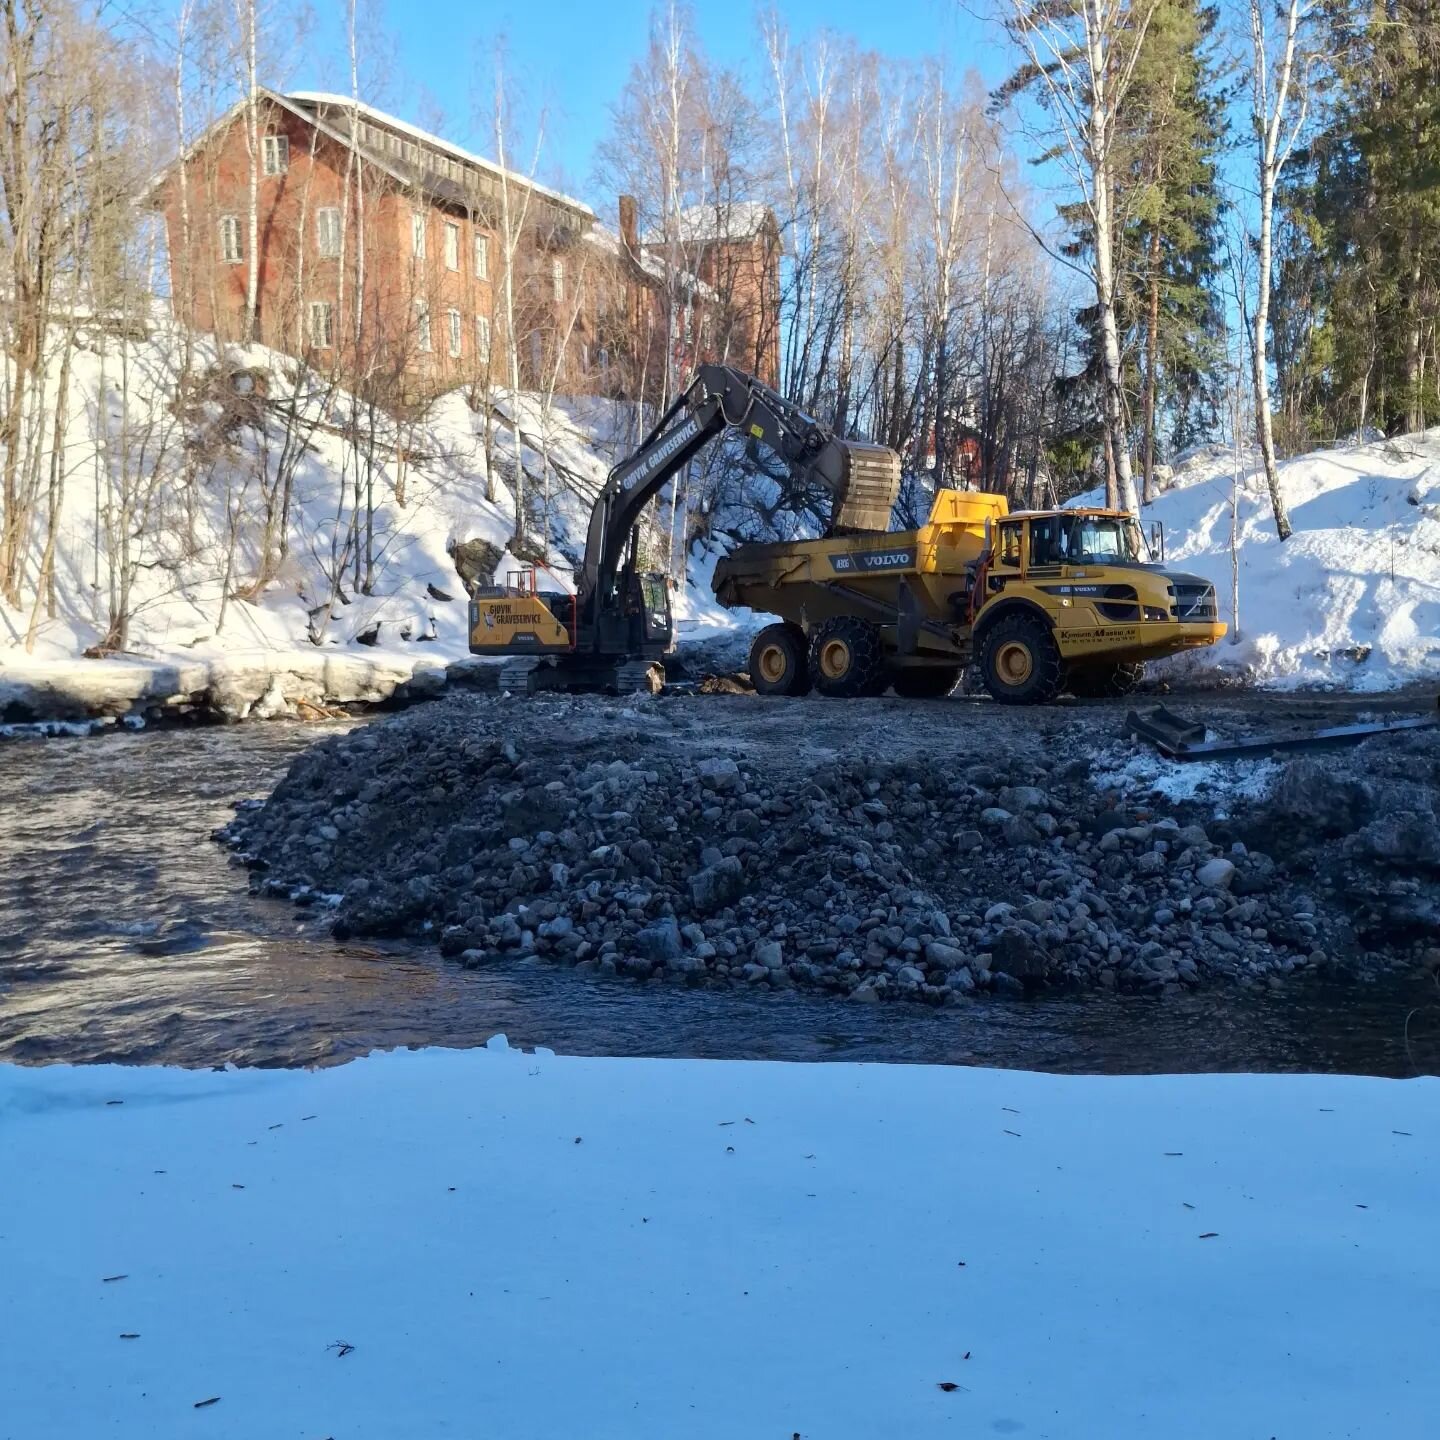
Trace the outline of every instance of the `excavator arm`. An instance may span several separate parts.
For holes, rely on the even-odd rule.
[[[702,365],[694,378],[631,455],[612,471],[591,515],[584,558],[577,582],[581,627],[595,627],[614,600],[622,571],[633,566],[638,521],[646,504],[705,446],[728,430],[736,430],[772,452],[787,465],[798,484],[822,486],[832,496],[831,533],[886,530],[900,485],[899,456],[885,447],[840,439],[756,378],[728,365]]]

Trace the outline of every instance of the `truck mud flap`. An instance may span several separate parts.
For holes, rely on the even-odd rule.
[[[1330,727],[1310,732],[1263,736],[1239,740],[1206,740],[1206,727],[1201,723],[1187,720],[1160,706],[1146,713],[1130,711],[1121,733],[1148,741],[1165,757],[1178,761],[1218,760],[1265,756],[1276,753],[1341,748],[1380,735],[1440,727],[1440,709],[1427,715],[1370,723]]]

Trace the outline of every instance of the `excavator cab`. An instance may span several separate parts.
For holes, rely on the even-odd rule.
[[[641,633],[638,638],[647,655],[655,646],[662,655],[670,649],[673,639],[673,620],[671,606],[671,585],[669,577],[662,573],[653,572],[632,576],[638,599],[637,614],[640,620]]]

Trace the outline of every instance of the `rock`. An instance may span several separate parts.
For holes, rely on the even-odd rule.
[[[984,824],[991,827],[999,827],[1012,818],[1011,812],[1002,808],[994,806],[990,806],[983,809],[980,813],[979,819]]]
[[[897,984],[909,988],[917,988],[925,983],[924,972],[916,967],[907,965],[900,968],[896,975]]]
[[[1025,988],[1022,981],[1003,971],[996,971],[991,977],[991,989],[998,995],[1003,995],[1015,997],[1024,996]]]
[[[680,958],[683,953],[683,945],[678,923],[674,917],[667,917],[652,925],[637,931],[634,937],[634,945],[640,955],[651,962],[664,964]]]
[[[1385,862],[1398,867],[1425,870],[1440,870],[1440,826],[1434,816],[1413,811],[1391,811],[1374,820],[1353,836],[1346,846],[1347,853]]]
[[[784,961],[782,945],[776,940],[758,942],[755,946],[752,953],[754,963],[764,966],[768,970],[777,970],[783,967]]]
[[[1016,928],[1003,929],[991,946],[992,958],[989,966],[992,972],[1018,978],[1025,977],[1039,978],[1046,975],[1050,967],[1049,957],[1030,935]]]
[[[1229,889],[1236,872],[1236,867],[1231,861],[1222,857],[1217,857],[1205,863],[1197,869],[1195,878],[1199,885],[1213,889]]]
[[[1290,761],[1271,792],[1269,809],[1299,836],[1336,836],[1352,833],[1368,821],[1373,813],[1373,793],[1365,782],[1336,773],[1335,765],[1309,756],[1300,756]]]
[[[707,789],[722,793],[738,792],[741,788],[741,776],[738,766],[734,760],[728,757],[714,757],[700,760],[695,767],[695,773]]]
[[[722,857],[715,863],[691,876],[689,885],[693,906],[702,913],[710,913],[732,903],[740,897],[744,888],[744,873],[740,860],[734,855]]]
[[[968,957],[964,952],[951,945],[940,942],[931,942],[924,947],[924,956],[927,964],[946,970],[961,968],[967,964]]]
[[[1001,824],[1001,836],[1007,844],[1017,847],[1039,845],[1042,841],[1042,835],[1026,816],[1012,815]]]
[[[1044,791],[1032,786],[1015,786],[1001,789],[998,796],[998,805],[1012,812],[1041,811],[1048,810],[1051,806],[1050,798]]]

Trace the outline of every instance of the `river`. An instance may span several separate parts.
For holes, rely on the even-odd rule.
[[[239,727],[175,729],[91,738],[0,742],[0,1060],[275,1066],[332,1063],[390,1046],[475,1046],[500,1031],[516,1044],[587,1054],[985,1064],[1066,1072],[1329,1071],[1402,1076],[1440,1066],[1440,991],[1418,979],[1342,987],[1295,981],[1281,991],[1208,990],[1171,1000],[1087,993],[1016,1002],[988,999],[941,1011],[906,1005],[863,1006],[814,995],[726,992],[589,977],[532,962],[467,972],[424,946],[338,944],[329,937],[323,913],[249,895],[245,875],[209,837],[238,799],[262,795],[324,727],[257,722]]]

